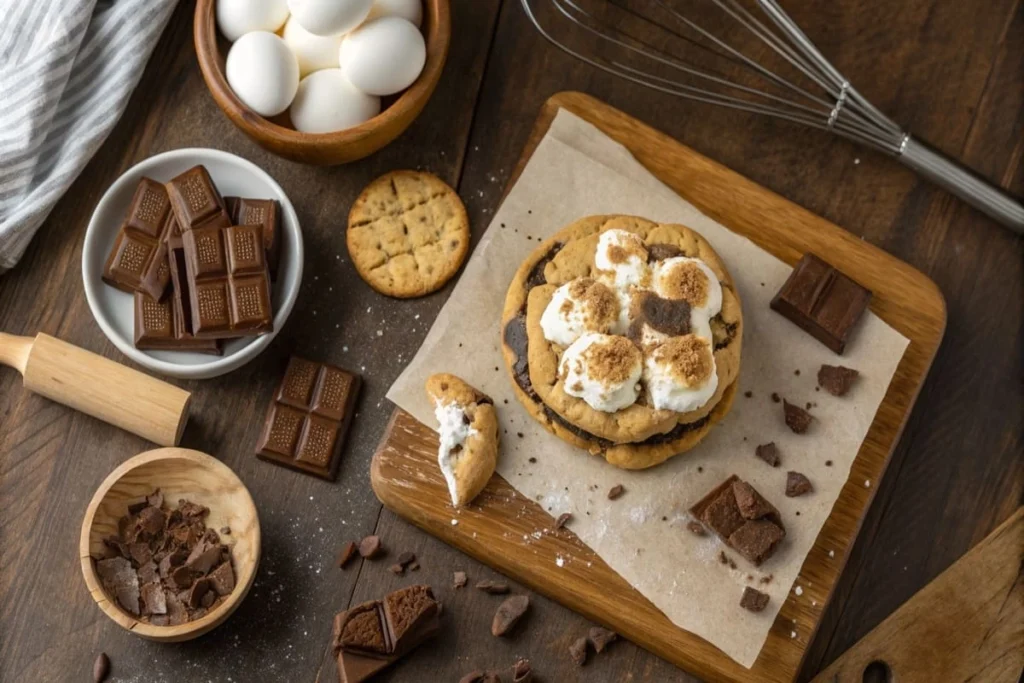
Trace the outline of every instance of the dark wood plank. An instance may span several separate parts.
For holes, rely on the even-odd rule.
[[[210,453],[228,463],[249,487],[261,513],[264,558],[253,590],[235,615],[223,626],[200,640],[170,647],[141,640],[121,630],[97,610],[82,581],[74,551],[82,514],[98,483],[121,461],[152,446],[141,440],[22,391],[18,374],[5,368],[0,371],[0,604],[0,680],[51,681],[86,677],[99,650],[109,653],[118,680],[313,680],[335,611],[347,604],[357,576],[332,568],[341,539],[371,532],[380,511],[368,483],[368,462],[390,411],[382,408],[383,394],[419,342],[446,294],[406,303],[385,299],[363,284],[348,261],[344,235],[349,204],[369,180],[393,168],[426,167],[454,185],[458,178],[499,2],[453,2],[453,23],[459,33],[437,92],[417,122],[389,148],[359,163],[337,168],[312,168],[270,156],[236,130],[213,102],[196,67],[191,34],[194,2],[179,6],[118,126],[51,216],[23,260],[0,284],[0,330],[19,333],[46,332],[122,361],[91,318],[82,289],[80,271],[82,235],[94,206],[109,184],[129,165],[160,151],[203,145],[231,151],[255,162],[278,180],[296,206],[306,241],[307,258],[301,298],[288,323],[267,352],[242,369],[218,379],[182,384],[194,392],[193,417],[182,444]],[[257,430],[288,353],[296,352],[361,372],[366,381],[337,484],[327,483],[256,460],[253,452]]]

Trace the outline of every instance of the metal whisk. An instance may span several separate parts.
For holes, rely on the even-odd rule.
[[[520,0],[527,16],[545,38],[565,52],[593,66],[649,88],[693,100],[771,116],[820,129],[827,130],[899,159],[903,164],[1020,234],[1024,234],[1024,206],[1021,201],[910,135],[864,98],[815,46],[775,0],[532,0]],[[717,35],[697,22],[710,10],[726,13],[730,21]],[[542,23],[535,8],[551,5],[550,20]],[[750,49],[748,34],[760,40]],[[744,6],[745,1],[761,10],[759,14]],[[755,50],[760,54],[757,59],[747,55]],[[744,51],[732,45],[747,45]]]

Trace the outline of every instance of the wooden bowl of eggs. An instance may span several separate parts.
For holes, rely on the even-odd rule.
[[[449,48],[451,33],[449,0],[197,0],[194,25],[194,41],[201,71],[214,99],[236,126],[267,150],[294,161],[319,165],[341,164],[363,158],[384,147],[404,131],[421,112],[440,79]]]

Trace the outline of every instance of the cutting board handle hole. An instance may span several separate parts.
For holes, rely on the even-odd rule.
[[[892,683],[893,679],[891,670],[889,666],[886,662],[879,660],[875,660],[868,664],[863,673],[862,679],[863,683]]]

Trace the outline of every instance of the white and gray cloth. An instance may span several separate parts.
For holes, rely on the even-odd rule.
[[[60,197],[75,180],[118,121],[178,0],[0,0],[0,274],[14,266]]]

